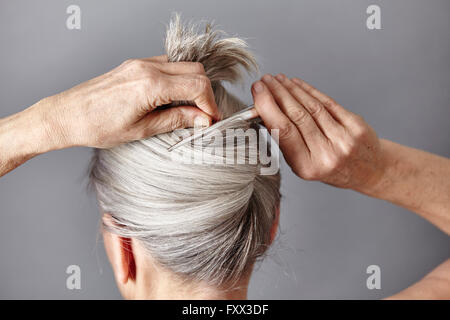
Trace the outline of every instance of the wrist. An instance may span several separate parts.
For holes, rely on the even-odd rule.
[[[62,130],[56,130],[54,118],[50,117],[53,103],[52,98],[45,98],[32,106],[20,112],[0,120],[0,177],[33,157],[52,150],[60,149],[66,146],[60,132]]]
[[[36,134],[40,138],[39,153],[41,153],[66,148],[72,146],[67,139],[67,130],[59,111],[61,109],[62,103],[60,94],[52,96],[43,99],[28,109],[34,119],[38,122],[37,126],[38,128]]]
[[[46,151],[41,150],[42,146],[43,134],[42,126],[38,118],[34,116],[35,112],[30,109],[31,107],[27,109],[0,120],[0,176],[16,167],[22,163],[39,154]]]
[[[370,174],[365,178],[363,183],[353,190],[363,193],[372,197],[380,198],[382,193],[387,190],[392,179],[389,175],[392,170],[392,167],[395,166],[395,162],[392,157],[391,146],[392,142],[384,139],[379,139],[379,153],[377,159],[369,170]]]
[[[4,132],[4,141],[7,141],[11,148],[21,155],[30,158],[34,156],[58,149],[64,148],[64,142],[63,135],[59,127],[57,119],[52,115],[55,108],[55,97],[49,97],[43,99],[26,109],[5,119],[4,122],[8,128]]]

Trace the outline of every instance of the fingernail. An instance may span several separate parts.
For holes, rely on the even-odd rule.
[[[285,80],[286,78],[286,76],[285,75],[280,73],[281,74],[279,74],[275,76],[277,80],[281,81],[281,82]]]
[[[257,81],[253,86],[254,91],[257,93],[261,93],[264,89],[263,84],[259,81]]]
[[[209,127],[210,123],[209,119],[206,118],[202,116],[197,116],[194,120],[194,127],[196,128]]]
[[[262,79],[263,79],[263,81],[267,82],[271,82],[273,78],[272,75],[268,74],[264,75]]]

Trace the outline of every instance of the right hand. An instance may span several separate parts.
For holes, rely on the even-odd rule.
[[[384,170],[381,151],[380,142],[374,130],[359,116],[345,109],[333,100],[302,80],[296,78],[290,79],[280,73],[275,77],[267,75],[253,85],[252,92],[256,108],[265,125],[269,129],[279,129],[279,140],[280,148],[287,162],[298,176],[307,180],[318,180],[338,187],[347,188],[363,191],[374,186],[381,176]]]
[[[177,128],[192,127],[194,124],[208,126],[212,120],[218,118],[218,112],[210,82],[205,73],[202,64],[190,62],[167,62],[167,56],[160,56],[145,59],[129,60],[107,73],[54,96],[44,99],[45,103],[39,103],[32,108],[37,109],[44,121],[49,140],[53,143],[51,150],[73,146],[85,146],[101,148],[108,148],[124,142],[141,139],[160,133],[171,131]],[[174,107],[163,110],[155,109],[159,106],[183,100],[193,101],[197,107],[189,106]]]

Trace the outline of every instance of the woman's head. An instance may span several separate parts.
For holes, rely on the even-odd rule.
[[[248,278],[255,261],[262,256],[271,242],[277,225],[277,211],[280,197],[279,192],[280,178],[278,173],[271,175],[261,175],[262,161],[224,161],[227,152],[207,154],[214,161],[202,162],[187,162],[178,158],[166,150],[177,141],[177,135],[166,133],[108,149],[96,150],[93,156],[90,177],[96,191],[101,210],[106,214],[104,221],[107,250],[117,278],[138,278],[138,265],[143,261],[151,261],[153,274],[161,282],[162,276],[189,285],[197,284],[214,288],[232,287]],[[225,117],[242,108],[244,104],[224,89],[222,81],[234,82],[241,79],[241,69],[251,71],[256,69],[256,63],[243,40],[236,38],[220,38],[221,34],[208,26],[205,32],[199,33],[195,26],[183,26],[177,15],[169,26],[166,38],[166,50],[169,61],[193,61],[202,63],[211,81],[219,109]],[[259,148],[244,139],[233,141],[232,150],[243,146],[246,150],[246,160],[252,148]],[[206,148],[187,145],[177,150],[178,154],[196,154],[204,152]],[[256,126],[247,122],[233,123],[233,128],[247,130]],[[228,139],[225,133],[222,141],[214,141],[215,145]],[[118,271],[119,266],[125,266],[128,271]],[[184,105],[190,102],[178,102]],[[161,274],[155,275],[156,269]]]

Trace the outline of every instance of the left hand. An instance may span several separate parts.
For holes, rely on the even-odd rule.
[[[279,140],[280,148],[287,162],[298,176],[307,180],[318,180],[342,188],[350,188],[361,191],[375,184],[384,169],[380,142],[374,130],[359,116],[345,109],[329,97],[298,78],[290,79],[282,74],[275,76],[267,75],[253,85],[252,92],[256,108],[266,127],[271,130],[279,128]]]

